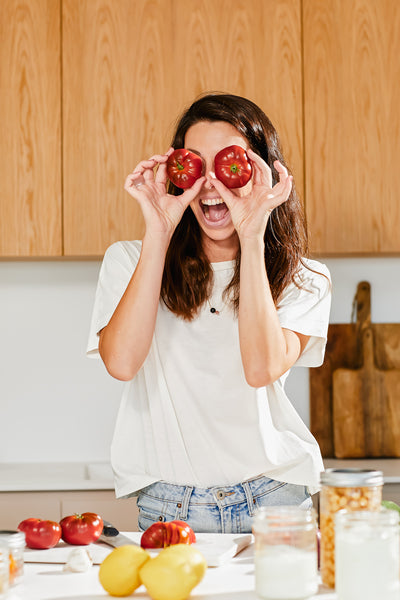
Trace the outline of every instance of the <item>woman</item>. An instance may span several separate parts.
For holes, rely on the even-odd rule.
[[[305,507],[311,506],[310,493],[316,490],[323,465],[318,445],[288,400],[283,385],[291,366],[319,366],[323,360],[330,305],[329,273],[322,264],[304,258],[308,249],[301,207],[282,156],[276,131],[262,110],[246,98],[224,94],[209,94],[197,100],[181,117],[169,152],[140,162],[126,180],[125,189],[140,204],[146,227],[143,242],[117,242],[107,250],[100,274],[87,353],[100,356],[111,375],[126,382],[111,449],[117,497],[138,495],[140,531],[156,521],[183,519],[197,532],[249,532],[255,508],[270,504],[295,504]],[[221,149],[237,144],[246,150],[253,169],[252,179],[243,187],[229,190],[214,174],[214,157]],[[187,148],[201,157],[204,167],[202,176],[183,192],[167,182],[167,161],[174,148]]]

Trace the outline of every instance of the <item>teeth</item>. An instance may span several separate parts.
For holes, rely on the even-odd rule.
[[[214,198],[212,199],[206,199],[202,200],[202,204],[207,206],[211,206],[221,204],[224,202],[221,198]]]

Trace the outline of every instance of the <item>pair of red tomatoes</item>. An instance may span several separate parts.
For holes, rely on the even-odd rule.
[[[25,533],[26,544],[29,548],[40,549],[46,549],[51,548],[57,545],[61,538],[68,544],[77,545],[87,545],[96,541],[101,535],[103,528],[103,521],[101,517],[94,513],[87,512],[80,514],[76,514],[64,517],[59,523],[54,521],[31,518],[25,519],[18,525],[18,529]]]
[[[214,171],[217,178],[228,188],[236,188],[243,187],[250,180],[252,173],[252,167],[246,152],[242,147],[236,145],[232,145],[223,149],[216,154],[214,161]],[[202,174],[203,170],[203,162],[200,156],[186,149],[176,149],[169,157],[167,163],[167,174],[172,183],[177,187],[184,189],[191,187]]]

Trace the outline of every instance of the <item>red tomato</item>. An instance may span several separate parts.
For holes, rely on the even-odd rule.
[[[173,521],[169,522],[162,522],[153,524],[142,534],[141,541],[142,548],[164,548],[171,545],[180,544],[190,544],[196,541],[195,534],[188,524],[182,521]]]
[[[215,175],[227,188],[237,188],[242,187],[248,183],[252,175],[252,167],[246,152],[242,147],[235,145],[231,145],[218,152],[215,157],[214,162]]]
[[[33,518],[29,518],[22,521],[18,526],[18,530],[19,530],[25,533],[26,544],[29,548],[38,549],[46,549],[54,547],[59,541],[61,537],[61,529],[60,524],[54,521],[44,520]]]
[[[175,186],[183,189],[190,188],[201,175],[203,170],[203,163],[201,158],[197,155],[185,149],[176,149],[169,157],[167,163],[167,173],[170,180]]]
[[[86,512],[81,514],[76,514],[64,517],[60,522],[62,533],[62,539],[69,544],[78,545],[87,545],[96,541],[101,535],[103,528],[103,520],[99,515],[90,512]]]
[[[196,541],[196,536],[193,530],[186,522],[179,520],[173,520],[175,521],[171,521],[171,523],[177,524],[186,529],[189,534],[189,536],[191,543],[195,543]]]

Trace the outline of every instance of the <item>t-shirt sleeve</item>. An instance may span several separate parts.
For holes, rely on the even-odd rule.
[[[99,357],[98,347],[99,337],[99,332],[107,325],[124,293],[138,262],[140,254],[140,246],[135,242],[116,242],[109,247],[106,252],[100,269],[90,327],[87,349],[87,356],[97,358]]]
[[[310,268],[302,267],[298,274],[297,280],[288,285],[278,306],[278,316],[282,327],[311,337],[304,350],[293,366],[314,367],[322,365],[326,346],[331,300],[331,280],[329,271],[325,265],[316,261],[307,261],[306,263]]]

